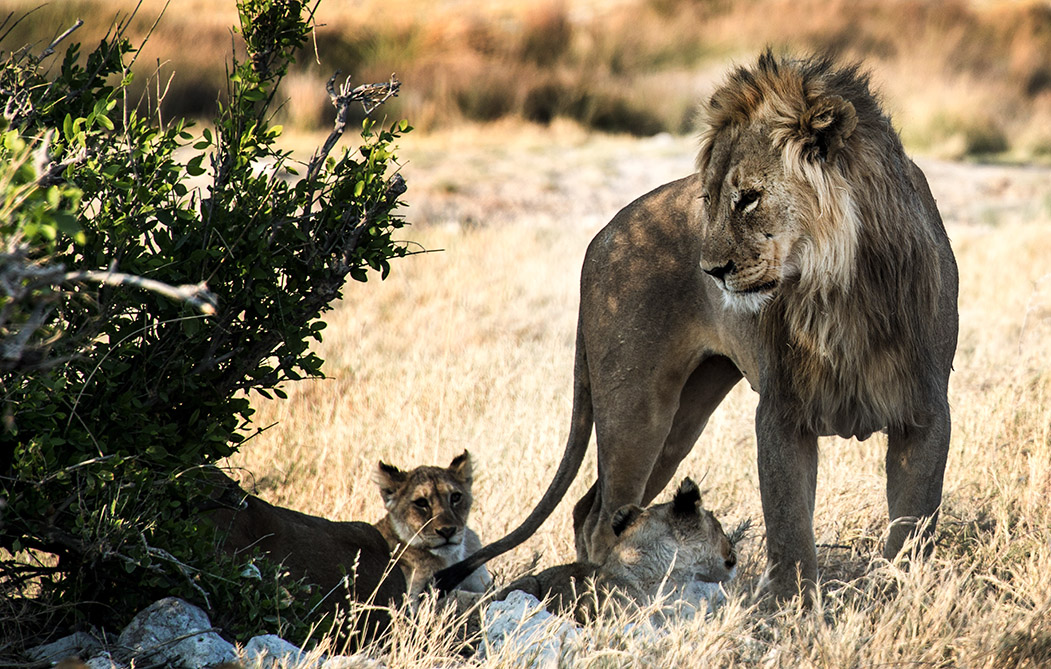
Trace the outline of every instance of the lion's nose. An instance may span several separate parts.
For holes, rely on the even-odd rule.
[[[440,527],[435,530],[438,535],[448,540],[452,538],[456,533],[456,527],[452,526],[446,527]]]
[[[732,570],[736,566],[737,562],[736,554],[732,551],[729,556],[725,560],[725,566],[727,570]]]
[[[726,264],[710,268],[702,268],[704,272],[719,280],[723,280],[725,275],[733,271],[735,267],[734,261],[730,260]]]

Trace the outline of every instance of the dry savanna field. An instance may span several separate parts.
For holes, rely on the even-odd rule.
[[[397,262],[388,280],[352,286],[330,317],[321,350],[329,378],[291,386],[288,401],[257,401],[259,425],[274,425],[247,443],[232,463],[253,477],[267,500],[339,519],[378,519],[384,512],[370,474],[380,459],[405,467],[446,463],[467,448],[477,469],[472,525],[484,539],[497,539],[523,519],[554,473],[568,431],[578,276],[586,244],[626,201],[690,170],[694,141],[687,137],[630,138],[593,135],[571,125],[540,129],[517,126],[410,135],[402,143],[413,247],[429,251]],[[728,604],[707,619],[673,626],[660,638],[633,638],[619,620],[589,628],[572,663],[584,666],[1041,666],[1051,660],[1051,237],[1051,172],[1044,168],[959,164],[920,159],[942,211],[961,271],[959,344],[950,391],[954,431],[934,556],[905,566],[878,558],[886,521],[882,434],[863,442],[822,439],[816,520],[823,598],[815,611],[763,611],[751,604],[765,560],[753,422],[757,397],[743,382],[732,391],[679,471],[701,482],[705,502],[730,530],[749,519],[753,527],[738,547],[743,561]],[[490,565],[499,584],[533,566],[544,567],[574,559],[570,505],[595,478],[593,449],[567,499],[533,539]],[[392,666],[431,666],[453,656],[454,638],[419,632],[421,623],[403,619],[388,660]],[[510,666],[516,660],[498,655],[483,666]]]
[[[1051,169],[1038,164],[1051,154],[1051,22],[1045,2],[689,2],[685,0],[568,0],[532,13],[522,0],[483,3],[489,13],[471,14],[461,1],[324,0],[328,30],[376,29],[358,61],[376,80],[397,69],[406,85],[396,113],[421,128],[402,139],[399,154],[408,185],[405,239],[417,254],[395,262],[388,280],[349,285],[318,345],[327,378],[288,385],[286,401],[252,397],[261,428],[228,463],[269,502],[334,519],[378,520],[384,511],[371,475],[380,459],[402,467],[447,463],[466,448],[475,463],[473,526],[485,541],[500,537],[524,519],[555,471],[568,433],[578,277],[587,242],[619,208],[651,189],[691,171],[696,141],[678,122],[689,120],[692,101],[712,87],[731,62],[749,62],[764,42],[795,49],[827,46],[846,56],[863,58],[939,203],[960,269],[960,336],[950,388],[953,432],[935,548],[930,557],[889,564],[878,556],[887,523],[883,468],[885,440],[822,439],[815,524],[822,584],[814,610],[763,608],[754,602],[765,559],[753,420],[757,397],[743,382],[731,392],[678,472],[700,482],[704,502],[729,530],[752,521],[738,547],[741,563],[726,604],[707,617],[671,625],[658,635],[632,635],[623,619],[598,621],[573,644],[572,666],[955,667],[1039,667],[1051,663]],[[596,476],[593,447],[566,500],[530,541],[489,565],[498,586],[527,570],[574,560],[571,507]],[[446,619],[425,607],[419,616],[398,615],[392,645],[377,653],[389,667],[432,667],[464,662]],[[196,40],[183,72],[223,62],[208,48],[229,48],[233,12],[196,0],[167,9],[175,30],[158,30],[151,48],[163,49]],[[316,146],[324,67],[294,72],[286,89],[293,146]],[[662,128],[672,133],[600,134],[600,120],[558,95],[587,86],[590,114],[607,102],[615,120]],[[658,48],[689,43],[688,23],[669,19],[684,11],[705,27],[706,42],[687,58]],[[129,4],[83,1],[42,8],[43,13]],[[484,667],[520,666],[523,660],[504,653],[481,662]],[[996,164],[943,160],[996,153]],[[528,36],[563,39],[564,50]],[[26,7],[26,0],[4,0],[0,9]],[[160,0],[145,0],[143,15],[159,10]]]

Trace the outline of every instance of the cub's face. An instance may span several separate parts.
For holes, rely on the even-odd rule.
[[[469,453],[465,451],[446,468],[424,466],[405,472],[394,466],[381,462],[373,479],[379,486],[382,498],[393,528],[399,539],[405,545],[427,550],[435,554],[452,553],[460,550],[472,501],[471,493],[472,471]]]

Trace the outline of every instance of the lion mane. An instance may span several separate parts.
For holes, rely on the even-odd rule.
[[[795,259],[798,284],[779,294],[764,312],[761,325],[771,347],[789,345],[784,365],[792,370],[792,387],[806,403],[823,405],[814,415],[843,415],[845,401],[855,401],[865,414],[858,423],[901,426],[914,422],[926,390],[917,384],[929,375],[912,373],[932,364],[924,345],[934,337],[934,313],[941,287],[940,265],[929,261],[938,252],[938,240],[929,228],[916,224],[916,212],[925,208],[916,195],[901,189],[902,175],[916,171],[859,64],[840,67],[829,57],[782,61],[767,50],[754,68],[737,67],[702,109],[704,124],[696,165],[699,173],[708,171],[714,138],[749,124],[767,124],[786,173],[808,186],[814,198],[800,197],[812,209],[799,218],[808,224]],[[915,381],[910,388],[901,388],[902,379]]]

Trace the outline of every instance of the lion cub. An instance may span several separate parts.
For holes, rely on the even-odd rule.
[[[424,591],[436,572],[463,559],[482,546],[476,533],[466,526],[472,502],[471,489],[473,477],[469,453],[465,451],[452,460],[448,468],[421,466],[407,472],[380,461],[373,480],[378,484],[387,515],[375,525],[388,543],[405,577],[410,597],[414,597]],[[483,565],[471,574],[458,588],[482,593],[491,585],[492,579]]]
[[[514,590],[521,590],[541,600],[549,599],[548,608],[555,613],[572,612],[581,623],[602,609],[611,598],[618,604],[643,607],[656,601],[659,596],[667,596],[670,602],[682,600],[695,605],[719,596],[721,583],[729,582],[736,574],[736,554],[718,519],[701,505],[701,494],[691,478],[684,478],[671,502],[644,509],[634,504],[623,507],[614,514],[611,523],[616,539],[607,557],[602,564],[580,562],[552,567],[534,575],[521,578],[502,590],[496,598],[501,600]]]

